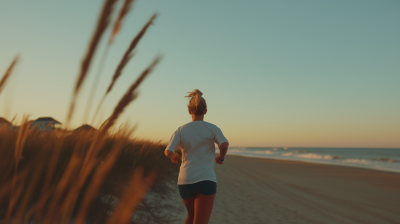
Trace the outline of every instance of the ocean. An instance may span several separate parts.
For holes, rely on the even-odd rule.
[[[300,161],[316,163],[356,167],[400,173],[400,149],[376,148],[298,148],[276,147],[265,148],[249,147],[229,147],[227,155],[236,155],[250,157]]]

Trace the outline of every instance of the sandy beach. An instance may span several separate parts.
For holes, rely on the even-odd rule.
[[[376,224],[393,223],[400,223],[400,174],[359,168],[279,160],[253,158],[237,156],[227,156],[224,165],[215,165],[218,182],[217,193],[211,218],[209,223],[229,224],[286,223],[372,223]],[[182,211],[179,215],[180,220],[176,223],[183,223],[186,216],[186,210],[176,190],[176,201],[181,204]]]

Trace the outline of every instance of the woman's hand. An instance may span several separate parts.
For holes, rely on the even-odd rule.
[[[165,150],[164,152],[167,157],[170,158],[173,163],[178,164],[178,160],[182,158],[179,155],[179,154],[173,152],[168,150]]]
[[[175,153],[171,158],[171,161],[176,164],[178,164],[178,160],[182,158],[178,155],[180,154]]]
[[[218,164],[222,165],[223,163],[224,162],[220,160],[218,155],[216,158],[215,156],[215,162]]]

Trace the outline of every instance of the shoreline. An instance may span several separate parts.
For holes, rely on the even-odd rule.
[[[292,159],[288,158],[279,158],[265,157],[249,155],[241,154],[243,155],[235,154],[228,154],[225,156],[232,156],[245,157],[259,159],[275,160],[290,161],[300,162],[317,164],[326,165],[340,166],[347,167],[357,168],[370,170],[386,172],[395,173],[400,174],[400,170],[394,170],[382,168],[365,167],[357,165],[351,164],[343,164],[324,162],[320,161],[316,160],[317,161],[309,160]]]

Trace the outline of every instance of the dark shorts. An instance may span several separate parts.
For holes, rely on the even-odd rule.
[[[195,183],[192,184],[178,185],[179,190],[181,197],[183,200],[187,200],[191,197],[196,194],[211,195],[215,194],[217,191],[217,183],[213,181],[205,180],[207,181],[202,181]]]

